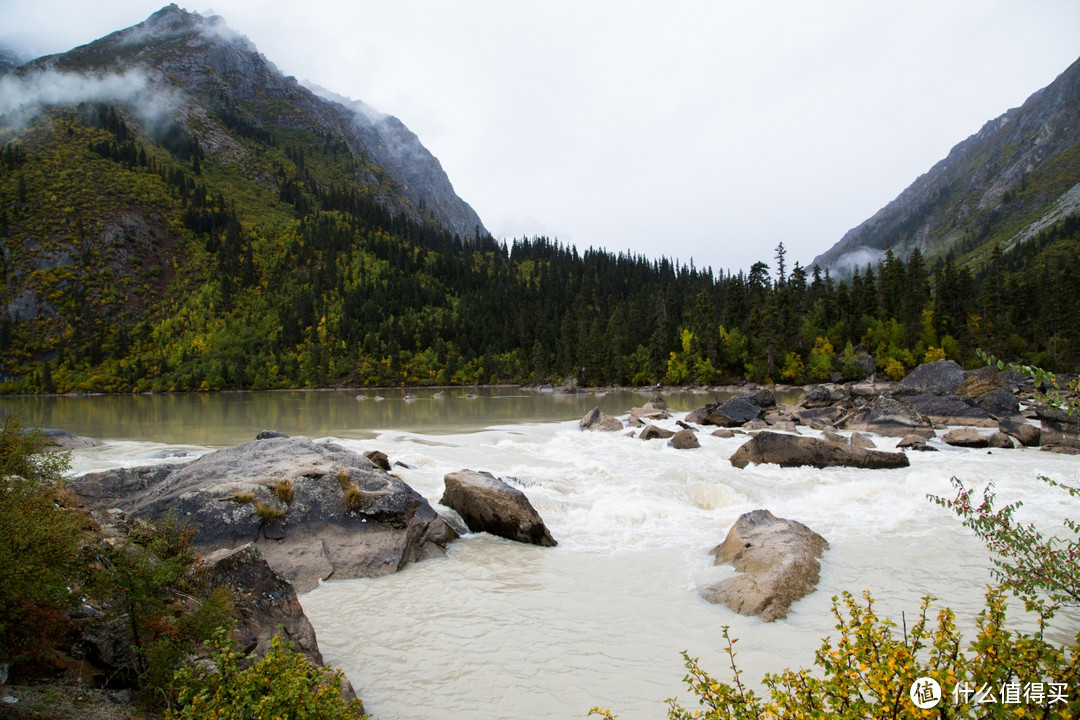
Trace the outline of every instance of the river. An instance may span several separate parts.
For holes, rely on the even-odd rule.
[[[484,389],[475,400],[454,389],[441,400],[422,390],[411,403],[395,392],[361,402],[345,392],[242,393],[207,395],[0,399],[0,414],[18,410],[25,424],[37,423],[103,439],[104,446],[73,452],[73,472],[154,462],[245,441],[264,428],[334,440],[358,452],[377,449],[407,466],[394,471],[436,505],[445,473],[464,468],[489,471],[524,489],[559,543],[556,548],[532,548],[484,535],[469,535],[452,544],[447,558],[424,561],[388,578],[330,581],[302,597],[327,662],[343,669],[377,720],[583,717],[594,704],[609,707],[626,720],[664,717],[667,697],[693,702],[682,687],[684,649],[717,677],[729,679],[721,628],[730,626],[745,680],[787,667],[809,667],[823,636],[836,634],[830,599],[844,590],[873,592],[880,615],[912,622],[924,594],[956,610],[959,627],[970,637],[990,576],[990,554],[953,514],[928,502],[927,494],[951,495],[951,476],[977,488],[994,481],[1001,501],[1024,500],[1021,517],[1053,530],[1065,515],[1080,516],[1080,503],[1036,481],[1037,474],[1075,485],[1080,483],[1078,458],[1035,450],[964,450],[936,444],[940,452],[909,454],[912,467],[900,470],[733,468],[727,459],[746,438],[721,439],[702,433],[700,450],[680,450],[611,433],[582,433],[576,422],[593,405],[619,416],[650,398],[643,392],[564,397],[505,389]],[[709,553],[741,513],[757,508],[803,522],[829,540],[817,591],[795,604],[787,618],[770,624],[701,601],[697,589],[734,571],[711,565]],[[1066,643],[1080,626],[1080,613],[1061,614],[1050,639]],[[687,393],[667,397],[677,417],[712,397]],[[896,439],[877,438],[879,448],[892,449]]]

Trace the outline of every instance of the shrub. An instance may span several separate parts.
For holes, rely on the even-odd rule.
[[[216,637],[212,668],[202,664],[180,668],[174,675],[174,688],[177,701],[164,715],[165,720],[202,720],[207,717],[222,720],[247,720],[251,718],[288,718],[292,720],[358,720],[364,717],[362,704],[357,698],[346,699],[342,698],[343,676],[340,671],[314,667],[302,655],[291,648],[278,635],[273,638],[267,655],[242,668],[244,658],[231,649],[231,643],[223,632]]]
[[[890,358],[884,368],[885,375],[891,380],[896,381],[902,380],[906,373],[904,366],[902,362],[894,358]]]
[[[45,441],[40,429],[24,432],[17,418],[9,416],[0,432],[0,663],[19,665],[37,660],[64,634],[68,623],[65,612],[73,606],[78,596],[73,591],[80,581],[81,523],[72,513],[56,504],[57,493],[63,489],[62,478],[68,462],[67,454],[44,453]]]
[[[725,632],[733,684],[717,681],[684,652],[687,674],[683,680],[704,709],[691,713],[674,700],[669,700],[668,720],[707,720],[763,718],[825,718],[845,720],[865,720],[871,718],[1008,718],[1023,717],[1076,718],[1080,712],[1080,701],[1073,692],[1080,675],[1080,654],[1047,644],[1040,634],[1030,635],[1006,629],[1006,605],[1002,591],[991,589],[986,594],[986,606],[977,618],[977,634],[964,653],[951,609],[940,609],[933,627],[928,613],[933,598],[925,598],[916,624],[898,635],[895,622],[878,618],[869,592],[860,599],[844,592],[842,611],[835,597],[833,609],[840,635],[835,644],[827,637],[814,657],[821,676],[806,670],[789,670],[766,675],[762,682],[767,698],[745,685],[735,661],[734,643]],[[921,710],[911,696],[925,677],[939,684],[937,707]],[[1021,691],[1037,683],[1041,697],[1034,699]],[[999,700],[993,703],[980,702],[979,691],[989,692]],[[1002,702],[1002,692],[1016,692],[1016,702]],[[616,717],[609,711],[595,708],[590,712],[610,719]]]

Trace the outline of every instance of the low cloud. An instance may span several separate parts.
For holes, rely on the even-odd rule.
[[[153,86],[146,72],[135,69],[118,74],[85,74],[46,70],[23,75],[11,73],[0,78],[0,115],[9,125],[22,126],[29,122],[43,109],[50,106],[77,104],[83,102],[119,104],[131,108],[140,119],[149,124],[155,124],[173,114],[177,105],[173,93]]]

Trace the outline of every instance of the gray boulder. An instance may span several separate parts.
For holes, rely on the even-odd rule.
[[[270,647],[270,641],[274,635],[280,634],[289,641],[317,667],[324,664],[317,642],[315,632],[301,605],[294,587],[282,576],[271,568],[257,547],[252,542],[234,549],[219,549],[204,557],[202,561],[208,587],[228,587],[233,593],[240,620],[234,634],[243,652],[264,655]]]
[[[1004,433],[1015,439],[1025,447],[1035,447],[1040,445],[1041,441],[1041,427],[1030,423],[1025,418],[1017,416],[1003,419],[999,422],[999,430]]]
[[[65,451],[101,446],[103,443],[98,440],[82,436],[78,436],[64,430],[54,429],[49,428],[42,431],[45,442],[49,449],[54,449]]]
[[[764,410],[776,407],[776,402],[774,394],[768,390],[763,389],[740,398]]]
[[[1041,444],[1044,449],[1056,452],[1072,453],[1080,450],[1080,414],[1071,414],[1063,410],[1045,405],[1038,405],[1036,408],[1037,416],[1041,423]]]
[[[940,360],[933,362],[921,364],[913,370],[899,382],[895,391],[894,395],[917,395],[925,393],[941,395],[951,395],[956,393],[963,383],[965,378],[965,373],[962,367],[954,361],[948,360]]]
[[[802,408],[810,409],[827,407],[831,406],[834,401],[831,391],[826,387],[821,385],[809,386],[800,397],[799,404]]]
[[[732,398],[721,404],[709,413],[704,423],[724,427],[737,427],[760,417],[763,411],[762,407],[745,398]]]
[[[543,521],[524,493],[488,473],[469,470],[461,470],[444,476],[445,490],[440,502],[458,513],[472,532],[486,532],[519,542],[544,546],[553,546],[557,544],[546,527]]]
[[[623,429],[623,424],[619,419],[609,416],[596,407],[587,413],[579,422],[579,428],[583,431],[619,431]]]
[[[947,425],[964,425],[986,427],[996,427],[997,423],[985,410],[976,406],[959,395],[939,395],[926,393],[904,398],[905,402],[912,406],[918,413],[932,422]]]
[[[444,554],[445,545],[457,536],[430,504],[403,481],[375,467],[369,459],[330,443],[315,443],[304,437],[264,439],[212,452],[186,465],[95,473],[70,480],[70,486],[88,506],[99,508],[120,507],[132,517],[154,520],[173,512],[179,521],[196,529],[192,547],[205,555],[221,548],[233,549],[254,541],[271,567],[291,582],[301,594],[314,587],[321,578],[373,577],[391,573],[416,560]]]
[[[793,416],[800,424],[819,430],[832,426],[843,416],[843,411],[837,407],[817,407],[813,408],[799,408],[794,411]]]
[[[811,466],[819,468],[839,466],[878,469],[908,467],[909,462],[905,454],[860,448],[849,444],[833,442],[818,438],[763,431],[738,448],[729,460],[734,467],[744,468],[752,462],[756,464],[767,463],[777,464],[786,467]]]
[[[814,590],[819,579],[820,567],[819,559],[828,545],[825,539],[798,521],[776,518],[769,510],[759,509],[742,515],[730,529],[724,541],[712,550],[716,565],[729,563],[742,574],[705,587],[701,593],[703,598],[714,604],[723,603],[732,610],[743,615],[760,615],[764,621],[769,622],[786,617],[792,603]]]
[[[934,436],[935,432],[930,422],[909,404],[880,395],[871,403],[848,417],[843,426],[847,430],[871,432],[880,435],[902,437],[908,434],[916,433],[929,438]]]
[[[976,406],[984,411],[993,418],[1000,420],[1018,415],[1020,411],[1019,404],[1014,394],[1005,388],[995,388],[978,396],[975,400]]]

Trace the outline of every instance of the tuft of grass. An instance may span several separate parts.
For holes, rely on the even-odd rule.
[[[363,510],[366,505],[364,495],[356,485],[350,484],[345,491],[343,499],[344,505],[347,510],[351,512],[359,512]]]
[[[284,519],[286,515],[285,512],[265,503],[257,502],[255,508],[256,513],[264,524],[270,524],[278,520]]]
[[[282,502],[287,504],[291,503],[294,497],[294,488],[290,479],[285,479],[273,484],[272,491],[275,497]]]
[[[346,470],[340,470],[336,475],[337,480],[342,490],[347,492],[350,487],[354,487]]]
[[[249,491],[239,491],[234,493],[230,500],[240,504],[247,504],[254,503],[256,499],[255,495]]]

